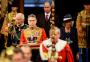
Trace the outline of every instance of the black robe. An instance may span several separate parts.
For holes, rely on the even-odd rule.
[[[63,26],[61,29],[61,34],[60,38],[63,40],[67,41],[68,37],[71,42],[70,44],[69,44],[72,50],[74,57],[75,59],[76,57],[77,52],[78,54],[78,43],[77,30],[76,28],[72,27],[70,33],[66,33],[65,30],[65,28]]]

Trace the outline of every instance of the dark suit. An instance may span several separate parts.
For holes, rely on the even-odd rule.
[[[39,27],[44,28],[47,36],[48,38],[49,36],[50,24],[51,24],[50,21],[51,14],[47,22],[45,19],[45,15],[44,14],[40,14],[39,16],[38,14],[37,20],[38,18],[37,25]]]
[[[47,22],[45,19],[45,14],[41,14],[37,16],[38,21],[37,22],[37,26],[45,29],[45,31],[48,38],[49,36],[49,32],[51,23],[50,22],[51,14]],[[58,23],[59,21],[57,16],[55,14],[55,25],[58,26],[59,26]]]

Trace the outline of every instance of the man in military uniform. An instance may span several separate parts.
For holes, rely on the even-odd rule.
[[[38,61],[40,57],[39,56],[39,48],[38,50],[40,43],[41,45],[42,41],[46,39],[46,35],[45,30],[36,26],[37,20],[35,15],[33,14],[32,14],[28,16],[28,21],[29,27],[26,29],[21,33],[20,42],[21,45],[25,44],[29,44],[31,48],[32,50],[33,48],[32,53],[32,60],[35,62],[37,62]],[[36,55],[37,55],[38,56],[36,56]],[[36,58],[36,61],[35,59]]]
[[[84,1],[84,10],[81,11],[81,12],[78,14],[78,16],[77,16],[77,22],[76,22],[76,26],[77,26],[77,32],[78,32],[78,44],[79,44],[79,47],[80,49],[79,50],[80,50],[80,54],[82,54],[82,56],[84,60],[80,60],[80,61],[88,62],[88,48],[90,48],[90,41],[89,41],[89,36],[88,36],[89,34],[88,34],[90,29],[90,0],[86,0]],[[86,54],[85,53],[86,53]],[[84,55],[85,54],[85,55]]]
[[[6,31],[6,27],[8,26],[8,23],[14,23],[15,24],[14,16],[15,17],[16,16],[18,7],[16,6],[18,5],[13,4],[11,8],[12,9],[10,13],[9,11],[8,15],[7,13],[3,24],[2,31],[2,32]]]
[[[8,24],[9,28],[9,38],[7,46],[8,44],[8,46],[12,45],[16,45],[20,43],[20,37],[22,30],[26,29],[28,27],[27,24],[24,24],[24,17],[25,19],[24,14],[20,13],[17,13],[15,19],[16,24],[15,25],[12,23],[10,23]]]
[[[1,33],[4,34],[5,42],[5,48],[8,40],[8,23],[12,23],[15,24],[14,16],[15,17],[16,16],[18,7],[16,4],[12,4],[12,8],[10,9],[12,9],[10,13],[6,14],[4,19],[3,24],[1,29]]]
[[[46,39],[46,34],[44,30],[45,29],[40,28],[36,26],[37,20],[35,15],[33,14],[32,14],[28,16],[28,21],[29,27],[26,29],[21,33],[20,44],[24,44],[35,43],[39,44],[44,40]]]

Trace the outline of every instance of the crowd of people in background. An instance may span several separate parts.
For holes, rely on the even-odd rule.
[[[88,39],[90,32],[89,34],[90,28],[90,1],[88,0],[86,1],[88,2],[84,2],[83,7],[84,5],[84,9],[80,12],[78,13],[76,21],[76,26],[73,26],[75,23],[72,16],[68,13],[63,16],[63,22],[62,27],[59,27],[58,22],[58,18],[56,14],[55,18],[54,26],[51,26],[51,20],[52,14],[51,9],[52,11],[51,5],[47,0],[44,4],[44,13],[40,14],[37,16],[34,14],[29,14],[27,20],[28,20],[28,24],[25,24],[25,17],[23,13],[18,13],[17,11],[18,7],[12,5],[11,12],[6,15],[4,19],[0,18],[0,23],[3,19],[4,20],[1,28],[0,29],[0,62],[90,62],[90,59],[88,59],[90,54],[89,55],[90,48],[89,50],[90,45],[89,38]]]

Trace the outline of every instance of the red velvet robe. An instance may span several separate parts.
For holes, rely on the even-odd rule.
[[[69,46],[66,41],[65,41],[58,39],[58,41],[55,46],[56,50],[56,55],[55,56],[56,62],[66,62],[64,61],[68,60],[68,62],[74,62],[74,58],[71,50]],[[43,42],[40,46],[40,55],[42,60],[48,60],[48,62],[50,61],[51,54],[52,50],[51,52],[52,48],[50,45],[52,45],[51,39],[49,39],[44,41]],[[48,46],[49,46],[49,47],[48,48]],[[54,60],[54,62],[55,62],[55,61]]]
[[[33,30],[29,28],[28,28],[23,31],[22,31],[20,39],[20,44],[28,44],[30,41],[32,43],[28,38],[30,38],[30,36],[37,37],[36,40],[37,41],[33,43],[40,44],[43,40],[47,39],[46,38],[46,34],[44,29],[37,27],[33,29]]]

